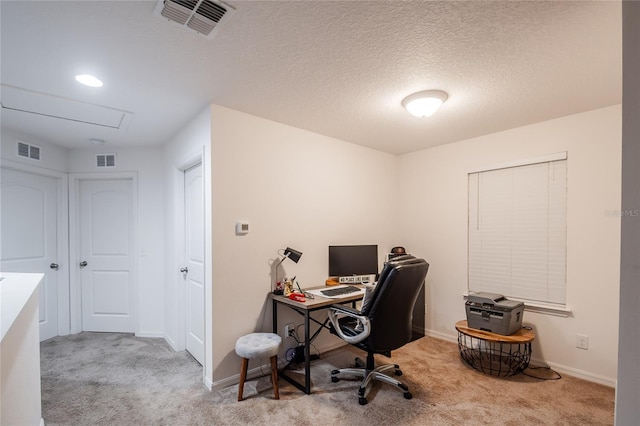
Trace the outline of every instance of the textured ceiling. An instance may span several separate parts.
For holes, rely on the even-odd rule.
[[[1,1],[1,77],[3,101],[7,88],[62,98],[77,105],[85,103],[132,114],[126,125],[115,129],[3,109],[1,125],[68,147],[85,146],[90,138],[104,139],[111,146],[163,144],[210,102],[390,153],[404,153],[622,102],[621,6],[619,2],[554,1],[546,2],[276,1],[229,1],[236,11],[211,40],[153,15],[156,1],[14,1]],[[450,96],[440,111],[430,118],[416,119],[401,107],[401,99],[414,92],[429,89],[445,90]],[[106,83],[100,90],[79,86],[72,77],[87,72],[95,73]]]

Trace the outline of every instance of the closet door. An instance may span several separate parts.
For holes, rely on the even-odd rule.
[[[60,271],[57,247],[58,179],[33,173],[4,168],[0,170],[0,209],[2,236],[1,247],[1,263],[0,267],[3,272],[44,273],[44,277],[39,288],[39,332],[41,341],[58,335],[58,275]]]
[[[204,199],[202,175],[202,167],[200,164],[185,171],[184,175],[185,213],[185,255],[187,270],[184,274],[186,285],[186,348],[201,365],[204,363],[204,310],[205,306],[204,295]]]
[[[135,266],[134,239],[135,235],[133,185],[133,179],[113,179],[111,180],[80,180],[79,185],[79,235],[80,247],[77,267],[81,281],[82,327],[83,331],[120,332],[135,332]]]

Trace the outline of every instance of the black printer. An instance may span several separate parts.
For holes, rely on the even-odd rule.
[[[477,293],[469,293],[467,300],[465,303],[468,327],[503,335],[510,335],[516,332],[522,328],[522,323],[524,307],[524,302],[507,300],[503,295],[493,293],[479,292]]]

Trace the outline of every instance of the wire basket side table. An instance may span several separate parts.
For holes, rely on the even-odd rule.
[[[502,335],[468,327],[467,320],[457,321],[455,326],[458,333],[458,347],[462,359],[473,368],[484,373],[501,377],[506,377],[519,374],[527,368],[531,359],[532,347],[532,342],[535,338],[535,333],[529,329],[523,328],[511,335]]]

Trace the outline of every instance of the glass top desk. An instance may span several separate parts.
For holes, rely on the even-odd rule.
[[[311,394],[311,360],[310,347],[312,342],[327,324],[328,320],[328,316],[323,323],[311,317],[311,313],[320,310],[325,309],[334,304],[352,303],[355,307],[356,302],[363,298],[363,294],[359,292],[332,298],[327,298],[316,295],[311,299],[307,297],[305,302],[298,302],[281,295],[268,294],[272,301],[273,323],[273,333],[277,334],[278,321],[277,321],[278,305],[286,306],[304,317],[304,349],[305,381],[304,385],[294,379],[286,374],[286,369],[288,365],[279,373],[279,377],[283,378],[293,385],[307,394]],[[311,322],[314,322],[320,326],[312,335],[311,333]],[[322,286],[304,290],[327,289],[332,287]]]

